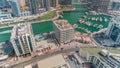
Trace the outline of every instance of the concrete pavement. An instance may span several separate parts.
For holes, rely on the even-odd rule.
[[[61,50],[51,53],[44,55],[37,56],[33,58],[30,60],[17,64],[11,66],[8,68],[22,68],[26,65],[30,65],[29,64],[37,62],[41,60],[49,57],[52,56],[63,53],[66,53],[79,50],[79,48],[69,48],[71,49],[67,49],[63,50],[65,49]]]

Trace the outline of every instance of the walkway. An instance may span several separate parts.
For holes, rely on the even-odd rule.
[[[11,33],[13,31],[11,30],[6,30],[8,31],[4,31],[0,32],[0,34]]]
[[[120,57],[120,54],[110,53],[110,55]]]

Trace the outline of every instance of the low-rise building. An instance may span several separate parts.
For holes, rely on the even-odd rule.
[[[31,12],[29,11],[21,11],[20,16],[27,16],[31,15]]]
[[[0,13],[0,20],[6,19],[10,19],[13,18],[11,14],[9,13]]]
[[[120,56],[119,56],[115,56],[119,54],[120,55],[120,53],[116,52],[120,50],[118,49],[119,50],[111,49],[109,51],[109,47],[107,50],[107,48],[105,49],[97,47],[89,47],[91,48],[87,47],[85,47],[81,49],[83,51],[85,51],[81,53],[81,51],[80,52],[81,57],[82,55],[86,54],[87,55],[83,57],[86,57],[87,61],[88,62],[89,62],[93,63],[96,68],[120,68]]]
[[[14,22],[13,18],[11,14],[12,13],[7,13],[0,11],[0,24],[3,24],[10,23]]]

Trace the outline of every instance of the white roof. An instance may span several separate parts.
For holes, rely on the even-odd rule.
[[[120,0],[111,0],[114,2],[120,2]]]
[[[28,65],[23,68],[32,68],[32,66],[30,65]]]
[[[62,55],[58,54],[60,55],[56,55],[42,60],[38,62],[38,67],[41,68],[52,68],[64,65],[65,63],[66,65],[66,63]]]
[[[119,16],[115,18],[116,20],[120,22],[120,16]]]
[[[109,55],[109,54],[108,50],[104,49],[102,50],[101,51],[102,55],[106,56]]]
[[[7,59],[8,57],[8,55],[3,55],[1,56],[0,57],[0,61],[3,60]]]

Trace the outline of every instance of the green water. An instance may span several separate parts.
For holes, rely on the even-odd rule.
[[[78,22],[78,21],[82,16],[83,18],[84,12],[88,11],[87,8],[81,5],[74,5],[76,9],[77,10],[73,11],[64,12],[62,20],[63,19],[68,20],[71,25],[72,25],[77,22]],[[53,31],[53,25],[52,21],[47,21],[49,22],[41,22],[32,24],[32,27],[34,35],[36,35],[42,33]]]
[[[89,15],[91,14],[87,15],[87,18],[83,21],[86,21],[84,23],[80,24],[78,24],[78,26],[86,29],[91,32],[95,32],[101,30],[96,27],[91,26],[87,26],[89,25],[83,24],[86,22],[90,22],[94,25],[95,24],[99,25],[103,25],[103,28],[106,28],[107,27],[109,23],[108,23],[111,17],[106,15],[101,14],[97,15]],[[101,16],[102,19],[107,18],[108,20],[108,22],[102,21],[88,20],[88,18],[92,18],[92,17],[96,18],[99,17],[100,18]],[[83,31],[79,30],[77,27],[75,30],[81,32]],[[83,32],[84,33],[84,30]]]
[[[7,33],[3,34],[0,34],[0,43],[3,42],[8,41],[6,40],[10,40],[11,33]]]
[[[87,8],[81,5],[74,5],[76,9],[75,11],[70,11],[64,12],[62,20],[63,19],[68,20],[68,22],[72,25],[76,23],[77,21],[78,23],[78,21],[82,16],[83,18],[84,12],[88,11]]]
[[[77,23],[80,19],[81,18],[83,17],[85,12],[89,10],[85,7],[79,4],[80,5],[74,5],[76,9],[75,11],[68,11],[63,13],[63,18],[62,19],[68,20],[68,21],[71,25],[76,24],[78,24],[78,27],[81,27],[88,30],[88,31],[93,32],[99,31],[99,29],[97,27],[89,26],[83,23],[81,24],[82,23]],[[36,35],[42,33],[53,31],[53,28],[52,23],[53,25],[52,21],[48,21],[50,22],[43,22],[32,24],[32,27],[34,35]],[[108,26],[108,22],[100,21],[88,20],[88,18],[96,17],[94,18],[99,17],[103,18],[101,19],[108,18],[106,19],[110,20],[110,17],[106,15],[101,14],[97,15],[94,15],[88,14],[86,19],[83,21],[87,22],[91,22],[94,26],[94,24],[100,25],[103,25],[103,28],[106,28]],[[82,33],[86,33],[87,32],[78,28],[75,29],[75,30]]]
[[[77,10],[73,11],[64,12],[62,20],[63,19],[68,20],[71,25],[76,24],[74,23],[78,24],[78,27],[81,27],[86,29],[90,31],[90,32],[94,32],[100,30],[97,28],[92,26],[88,26],[82,23],[83,24],[77,23],[80,19],[81,18],[83,17],[85,12],[89,10],[85,7],[81,5],[74,5],[76,9]],[[49,21],[45,22],[41,22],[32,24],[33,35],[34,34],[35,35],[48,32],[53,31],[53,22],[52,21]],[[103,20],[104,17],[108,19],[109,21],[110,19],[110,17],[102,14],[98,15],[91,15],[89,14],[85,20],[85,22],[89,21],[90,22],[93,24],[103,25],[104,29],[105,28],[108,26],[108,22],[101,21],[103,22],[98,21],[88,20],[88,18],[97,17],[101,17]],[[10,39],[11,35],[11,34],[9,31],[8,33],[0,34],[0,43],[2,42],[6,42],[5,41]],[[0,28],[0,32],[11,30],[12,30],[12,27],[8,27],[4,28]],[[74,29],[79,32],[86,33],[84,30],[80,30],[79,28]]]
[[[3,42],[8,41],[6,40],[10,40],[11,34],[9,31],[8,33],[0,34],[0,43]],[[11,30],[12,30],[13,27],[8,27],[4,28],[0,28],[0,32]]]
[[[53,31],[53,27],[51,26],[53,26],[52,21],[47,21],[49,22],[45,22],[32,24],[33,33],[36,35],[37,34],[44,33],[48,32]]]
[[[72,0],[73,5],[74,3],[78,3],[78,0]]]
[[[12,27],[8,27],[4,28],[0,28],[0,32],[8,30],[12,30]]]

